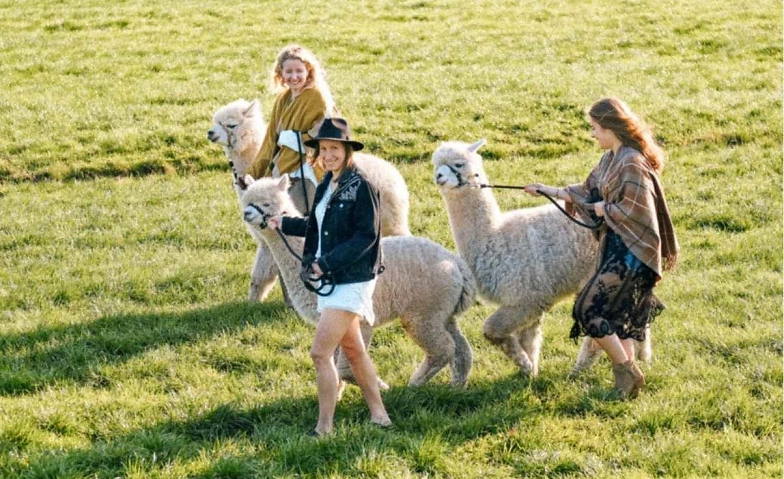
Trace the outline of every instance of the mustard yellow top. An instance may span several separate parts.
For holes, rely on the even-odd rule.
[[[288,88],[278,96],[273,107],[266,133],[260,151],[248,169],[248,174],[256,179],[273,175],[273,170],[278,175],[295,172],[299,167],[299,156],[298,152],[286,147],[277,146],[279,133],[286,130],[294,130],[302,132],[302,143],[312,138],[306,133],[325,117],[326,102],[320,91],[316,88],[307,88],[292,100],[292,93]],[[323,175],[323,170],[314,165],[313,168],[319,181]],[[303,143],[303,162],[304,160],[305,148]]]

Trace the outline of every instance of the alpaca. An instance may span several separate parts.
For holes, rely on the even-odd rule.
[[[378,277],[373,298],[376,320],[373,328],[389,323],[399,316],[404,330],[426,353],[426,358],[409,380],[409,385],[423,385],[446,365],[450,364],[452,385],[465,386],[472,363],[472,350],[459,328],[456,316],[467,310],[474,302],[477,289],[468,265],[456,255],[428,239],[414,236],[394,236],[382,238],[381,245],[385,268]],[[307,290],[299,277],[301,263],[287,249],[279,233],[265,227],[267,218],[287,212],[290,216],[299,216],[288,193],[289,181],[287,174],[278,179],[264,178],[254,181],[248,175],[249,186],[242,198],[245,221],[257,228],[272,252],[297,313],[306,321],[315,325],[318,319],[316,294]],[[304,238],[286,237],[290,247],[299,254],[303,250]],[[337,364],[342,378],[348,378],[349,368],[342,355]],[[367,333],[366,344],[370,341],[370,331],[363,331],[363,336]]]
[[[246,171],[260,150],[266,130],[266,126],[257,99],[251,102],[241,99],[225,105],[216,111],[213,117],[213,125],[207,134],[208,139],[223,146],[227,157],[237,178],[244,177]],[[380,192],[381,206],[382,236],[410,235],[408,224],[409,202],[409,194],[403,177],[393,165],[373,155],[358,152],[353,156],[357,167]],[[248,301],[264,301],[274,285],[278,273],[270,252],[256,229],[248,226],[250,232],[257,244],[257,250],[251,273],[251,282],[248,295]],[[240,200],[243,190],[235,183],[234,188]]]
[[[502,213],[491,191],[477,186],[489,183],[477,150],[484,144],[483,140],[470,145],[459,142],[443,142],[433,154],[434,178],[446,203],[450,225],[459,254],[468,264],[476,279],[481,296],[501,306],[484,322],[483,333],[487,339],[501,348],[526,375],[537,376],[542,340],[542,324],[544,313],[560,300],[578,291],[594,270],[599,254],[599,244],[589,230],[576,225],[552,205],[521,209]],[[598,354],[595,342],[586,336],[571,374],[577,374],[590,366]],[[651,349],[637,346],[638,354],[645,356]]]

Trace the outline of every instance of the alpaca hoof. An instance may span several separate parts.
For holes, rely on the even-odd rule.
[[[568,379],[572,380],[576,379],[584,373],[584,372],[587,368],[586,366],[581,364],[576,364],[570,371],[567,376]]]
[[[534,369],[533,365],[529,359],[524,357],[519,359],[518,366],[522,374],[526,377],[532,377],[536,375]]]

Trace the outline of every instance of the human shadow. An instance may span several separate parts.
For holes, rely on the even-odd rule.
[[[260,324],[286,321],[283,304],[279,302],[257,304],[237,302],[179,313],[156,312],[105,316],[89,322],[40,328],[31,331],[0,336],[0,395],[11,396],[32,393],[50,386],[74,384],[85,385],[100,389],[111,386],[111,380],[100,373],[103,366],[121,363],[163,345],[179,345],[224,332],[229,332]]]
[[[307,435],[315,423],[318,410],[317,398],[284,398],[250,407],[234,403],[224,403],[196,416],[180,420],[170,420],[124,434],[97,440],[88,447],[37,455],[27,459],[25,466],[34,478],[56,469],[63,463],[79,465],[74,474],[125,474],[131,452],[137,464],[151,464],[156,461],[162,468],[173,461],[186,462],[203,458],[204,451],[235,440],[250,447],[232,449],[233,455],[219,454],[208,467],[192,477],[312,477],[333,474],[350,476],[362,474],[363,460],[371,449],[380,457],[395,456],[409,462],[408,467],[416,473],[438,474],[438,450],[445,451],[487,435],[507,432],[514,427],[534,427],[541,420],[543,409],[538,396],[557,386],[553,381],[528,380],[516,373],[503,378],[471,384],[467,389],[455,389],[446,385],[427,385],[420,387],[393,387],[384,393],[384,402],[395,424],[391,429],[370,425],[365,403],[355,387],[338,404],[336,434],[325,438],[314,438]]]

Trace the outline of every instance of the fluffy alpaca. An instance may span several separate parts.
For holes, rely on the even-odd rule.
[[[236,175],[242,177],[260,150],[266,130],[266,126],[257,100],[251,102],[241,99],[225,105],[216,111],[213,117],[213,125],[206,135],[210,141],[222,145]],[[410,235],[408,224],[409,196],[404,179],[394,166],[378,157],[360,152],[354,155],[357,167],[379,191],[381,196],[382,233],[385,236]],[[277,269],[268,249],[255,228],[249,229],[257,244],[257,251],[251,273],[251,282],[248,295],[248,301],[257,301],[265,299],[274,285],[277,274]],[[235,183],[234,187],[239,199],[242,195],[242,190]]]
[[[458,326],[456,316],[465,311],[473,304],[477,291],[473,276],[464,261],[441,246],[425,238],[410,236],[382,237],[381,244],[386,269],[378,277],[373,299],[376,318],[374,327],[382,326],[399,317],[404,330],[426,352],[426,358],[409,380],[409,385],[423,385],[447,364],[451,367],[453,385],[465,385],[472,363],[472,350]],[[285,175],[278,179],[264,178],[251,183],[252,178],[246,177],[250,184],[242,198],[245,220],[259,230],[274,256],[296,311],[303,319],[315,325],[318,319],[316,295],[305,288],[299,277],[300,263],[287,249],[279,235],[266,227],[266,218],[285,212],[291,215],[298,215],[288,194],[289,178]],[[293,251],[301,253],[304,242],[303,238],[286,237]],[[346,360],[341,356],[337,364],[342,378],[348,378],[350,371]],[[365,330],[363,336],[367,334],[366,345],[370,339],[370,330]]]
[[[498,346],[514,361],[524,374],[534,376],[538,374],[539,356],[541,348],[543,316],[555,303],[578,290],[593,271],[599,252],[599,244],[588,230],[572,223],[552,205],[521,209],[502,213],[491,191],[475,185],[489,183],[482,165],[482,157],[475,152],[484,144],[484,140],[470,145],[459,142],[442,143],[433,155],[434,178],[446,203],[450,225],[460,256],[465,259],[474,274],[482,296],[501,306],[485,322],[483,331],[486,338]],[[598,355],[595,342],[586,337],[583,342],[573,374],[588,368]],[[650,353],[649,346],[637,347],[638,356]]]

